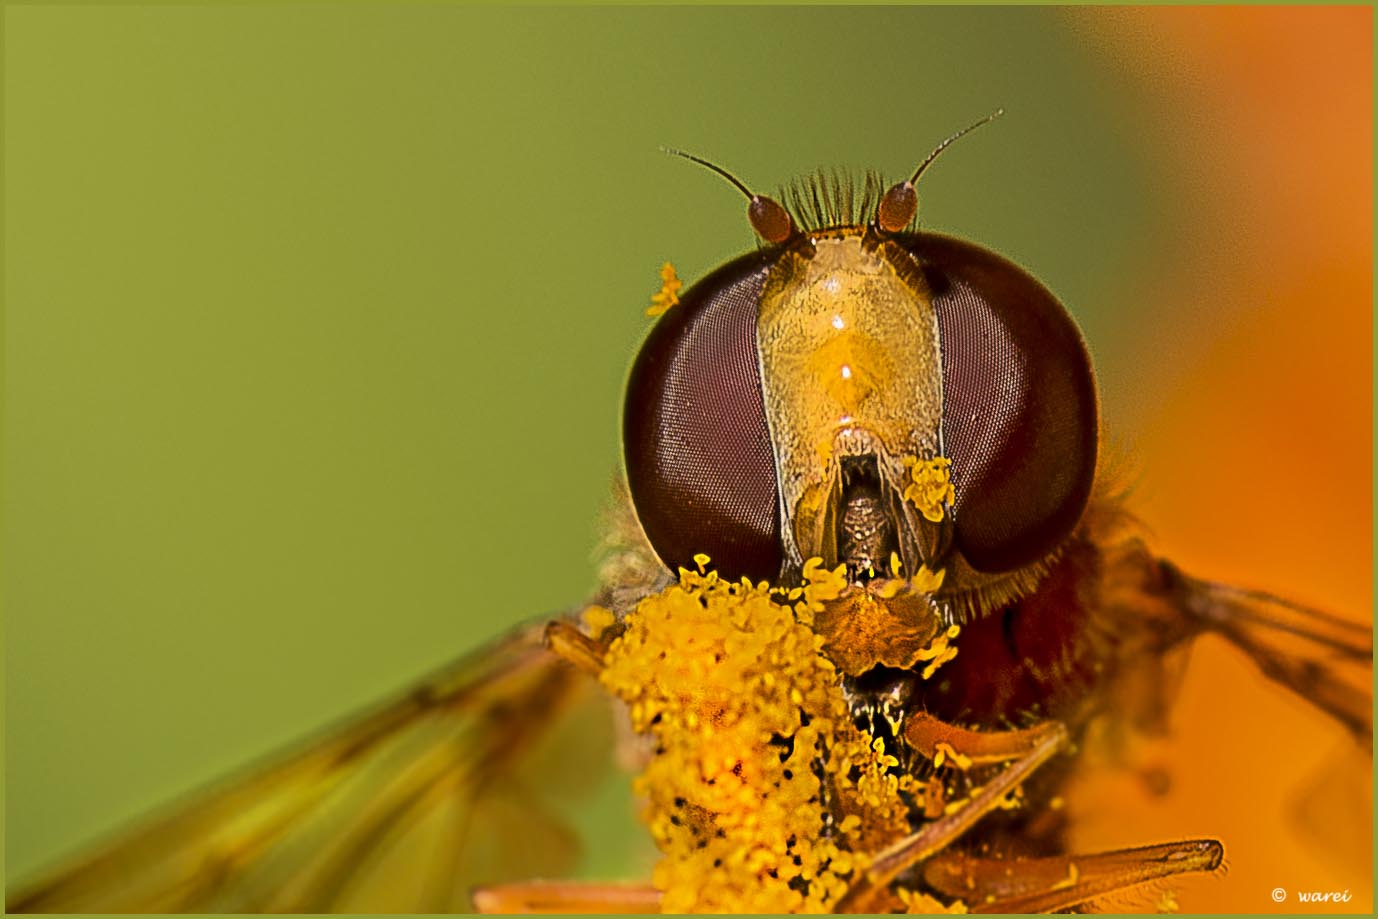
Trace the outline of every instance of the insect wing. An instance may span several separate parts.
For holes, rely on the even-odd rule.
[[[1155,557],[1137,538],[1119,544],[1108,551],[1103,569],[1102,600],[1141,636],[1139,657],[1172,660],[1176,651],[1203,634],[1216,633],[1244,652],[1269,679],[1285,687],[1345,725],[1365,751],[1372,745],[1372,631],[1369,625],[1343,619],[1272,594],[1192,577],[1169,561]]]
[[[1219,634],[1246,653],[1268,678],[1288,688],[1345,725],[1366,750],[1372,745],[1372,674],[1373,656],[1371,627],[1343,619],[1264,592],[1193,578],[1166,563],[1162,564],[1181,611],[1202,629]]]
[[[553,816],[559,797],[607,762],[612,743],[611,709],[596,684],[545,649],[542,627],[528,627],[442,669],[399,698],[361,715],[236,780],[213,786],[47,879],[7,897],[10,912],[449,912],[470,910],[470,889],[479,884],[569,872],[578,853],[572,834]],[[602,760],[597,764],[582,761],[584,752]]]

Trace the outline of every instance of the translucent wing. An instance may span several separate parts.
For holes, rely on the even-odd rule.
[[[1133,627],[1147,638],[1145,652],[1169,660],[1174,649],[1202,633],[1216,632],[1247,654],[1268,678],[1284,686],[1344,724],[1366,750],[1372,743],[1372,628],[1368,625],[1349,621],[1263,591],[1241,588],[1189,576],[1169,561],[1153,557],[1138,540],[1131,540],[1107,553],[1102,585],[1109,604],[1132,616]]]
[[[572,837],[552,815],[552,792],[565,791],[609,762],[612,739],[611,709],[595,683],[546,651],[539,625],[516,633],[432,675],[401,697],[359,716],[236,780],[213,786],[59,872],[7,898],[10,912],[449,912],[470,910],[469,890],[477,884],[569,872],[576,852]],[[558,773],[549,771],[552,754],[559,756]],[[600,759],[595,764],[580,759],[586,751]]]
[[[1267,593],[1193,578],[1164,561],[1163,571],[1180,608],[1204,629],[1218,633],[1246,652],[1269,678],[1285,686],[1343,723],[1367,749],[1372,743],[1372,628]]]

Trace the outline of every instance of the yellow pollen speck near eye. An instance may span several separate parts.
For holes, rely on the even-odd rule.
[[[899,578],[902,572],[902,563],[900,558],[897,553],[892,551],[890,558],[890,569],[893,577]]]
[[[924,461],[912,456],[905,456],[903,462],[910,470],[911,482],[906,487],[903,493],[904,500],[911,502],[927,520],[937,523],[943,519],[945,506],[955,501],[955,489],[950,480],[951,459],[944,457],[935,457]]]
[[[661,288],[651,299],[652,305],[644,311],[648,317],[656,317],[664,314],[679,303],[678,293],[682,286],[682,282],[677,278],[674,266],[669,262],[665,262],[660,271]]]
[[[921,593],[934,594],[941,588],[945,578],[945,569],[940,569],[935,572],[922,565],[911,582],[912,589]]]

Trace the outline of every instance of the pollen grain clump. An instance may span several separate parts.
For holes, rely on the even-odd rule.
[[[682,286],[682,282],[677,276],[673,265],[669,262],[665,262],[660,271],[661,289],[651,297],[651,306],[645,310],[647,317],[657,317],[667,312],[679,303],[678,293]]]
[[[835,667],[819,653],[822,639],[809,628],[814,608],[837,593],[839,574],[812,572],[804,587],[786,591],[761,583],[726,581],[699,562],[699,571],[681,570],[679,583],[641,602],[608,652],[602,682],[628,705],[634,729],[652,736],[655,753],[635,786],[645,802],[647,824],[663,855],[652,874],[665,912],[828,912],[867,864],[867,853],[879,851],[911,831],[910,810],[901,795],[914,799],[921,787],[876,740],[853,726]],[[912,904],[895,899],[896,912]]]
[[[926,519],[936,523],[943,519],[945,505],[955,502],[955,489],[950,480],[951,459],[941,456],[923,460],[910,456],[904,458],[904,465],[910,469],[911,482],[904,488],[903,499],[913,503]]]

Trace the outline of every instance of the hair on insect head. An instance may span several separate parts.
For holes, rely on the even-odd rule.
[[[880,177],[868,172],[859,188],[849,175],[820,173],[795,182],[785,190],[786,206],[767,196],[757,194],[724,168],[699,156],[669,147],[660,147],[663,151],[701,165],[720,175],[745,195],[749,201],[748,218],[755,232],[769,244],[784,244],[800,234],[799,226],[814,230],[836,226],[860,224],[867,214],[875,214],[870,227],[881,233],[898,233],[906,229],[916,217],[918,200],[915,185],[927,168],[955,141],[1003,114],[1003,107],[945,139],[923,160],[909,179],[892,185],[882,196]]]

